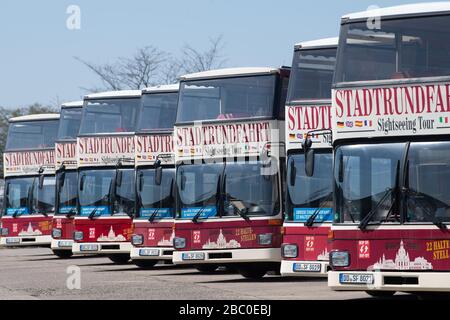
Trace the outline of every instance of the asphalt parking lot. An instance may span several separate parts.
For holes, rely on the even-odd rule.
[[[160,299],[164,300],[195,299],[239,300],[244,299],[255,300],[270,299],[305,299],[312,300],[333,299],[369,299],[365,292],[334,292],[328,289],[326,279],[298,278],[284,278],[274,275],[269,275],[258,281],[244,279],[239,275],[226,270],[219,270],[210,274],[199,273],[196,269],[171,265],[157,265],[153,270],[141,270],[131,263],[124,265],[115,265],[107,257],[75,257],[68,259],[61,259],[54,256],[49,248],[16,248],[12,249],[0,249],[0,299],[139,299]],[[393,299],[410,299],[409,295],[397,295]],[[79,273],[81,277],[74,279],[73,275]]]

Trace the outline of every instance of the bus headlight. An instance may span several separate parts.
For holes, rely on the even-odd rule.
[[[272,243],[272,233],[268,233],[266,234],[259,234],[257,237],[259,245],[271,245]]]
[[[179,237],[175,237],[173,240],[173,244],[175,249],[182,249],[186,247],[186,239],[184,238]]]
[[[1,228],[1,236],[6,236],[10,233],[9,232],[8,228]]]
[[[55,238],[60,238],[62,235],[62,230],[57,228],[53,228],[52,231],[52,237]]]
[[[285,258],[296,258],[298,255],[298,246],[295,244],[286,244],[282,246],[282,256]]]
[[[83,240],[84,236],[83,232],[81,231],[75,231],[74,234],[74,240],[78,241]]]
[[[348,267],[350,264],[350,257],[348,252],[346,251],[333,251],[331,252],[330,253],[330,263],[332,267]]]
[[[133,234],[131,240],[132,244],[135,245],[142,245],[144,241],[144,239],[143,235],[137,234]]]

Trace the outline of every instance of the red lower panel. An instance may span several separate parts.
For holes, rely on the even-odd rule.
[[[74,227],[75,231],[82,231],[84,235],[83,240],[76,242],[125,242],[130,241],[133,232],[132,225],[132,220],[129,218],[118,219],[98,218],[92,220],[86,219],[79,219],[75,218],[74,223]]]
[[[3,228],[8,228],[8,236],[32,236],[51,235],[52,223],[52,217],[38,217],[26,216],[14,218],[4,216],[1,220]]]
[[[330,243],[328,240],[328,233],[331,227],[308,227],[302,225],[302,226],[284,226],[283,244],[297,244],[298,248],[298,254],[297,258],[282,258],[286,260],[317,261],[328,261],[329,257],[328,256],[330,249]]]
[[[157,222],[153,223],[147,222],[149,223],[134,223],[134,233],[143,235],[144,239],[144,242],[142,246],[151,247],[172,247],[173,239],[174,235],[173,226],[173,222]]]

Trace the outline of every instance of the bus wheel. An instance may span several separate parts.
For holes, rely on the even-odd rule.
[[[158,261],[156,260],[136,260],[132,262],[140,268],[145,269],[151,269],[156,265]]]
[[[71,257],[73,254],[71,250],[53,250],[53,254],[60,258],[66,259]]]
[[[260,268],[252,268],[242,267],[238,269],[239,274],[244,277],[250,279],[260,279],[264,277],[266,275],[267,271],[266,269]]]
[[[207,264],[204,264],[200,265],[196,265],[195,268],[199,271],[203,273],[211,273],[217,270],[218,266],[219,265]]]
[[[378,298],[385,298],[393,296],[395,293],[395,291],[366,291],[367,294],[373,297]]]
[[[128,254],[116,254],[108,256],[109,259],[116,264],[126,264],[130,259],[130,255]]]

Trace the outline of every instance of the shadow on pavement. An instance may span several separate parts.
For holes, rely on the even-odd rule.
[[[236,279],[214,280],[210,281],[198,282],[196,283],[276,283],[299,282],[325,282],[328,280],[324,278],[300,277],[289,277],[273,276],[268,277],[264,277],[260,279],[248,279],[243,277]]]

